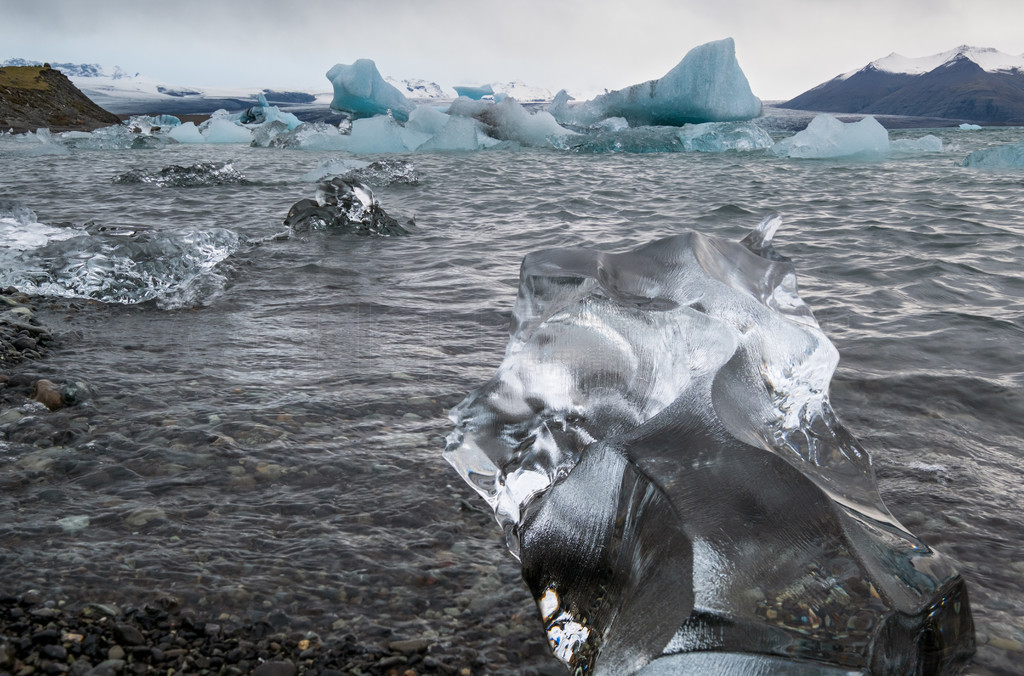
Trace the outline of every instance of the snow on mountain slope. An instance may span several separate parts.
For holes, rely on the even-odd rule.
[[[966,45],[962,45],[953,49],[929,56],[919,57],[906,57],[894,52],[887,56],[873,61],[863,68],[845,73],[838,78],[847,79],[858,72],[870,68],[889,73],[915,75],[923,74],[955,59],[959,56],[963,56],[976,63],[986,72],[1009,71],[1015,69],[1024,70],[1024,55],[1010,55],[992,48],[982,48]]]

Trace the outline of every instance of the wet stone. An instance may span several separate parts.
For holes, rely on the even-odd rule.
[[[253,676],[294,676],[297,672],[296,666],[291,661],[273,661],[271,662],[266,662],[258,667],[253,672]]]

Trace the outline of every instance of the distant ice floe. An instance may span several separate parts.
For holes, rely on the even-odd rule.
[[[1024,168],[1024,141],[1013,144],[1008,144],[985,148],[970,153],[960,164],[965,167],[992,168]]]
[[[969,123],[963,123],[959,125],[959,129],[963,130],[974,131],[981,130],[983,126]]]
[[[930,134],[918,139],[899,139],[891,142],[888,131],[871,115],[855,122],[844,123],[831,114],[821,114],[812,119],[805,129],[776,143],[771,149],[772,154],[781,157],[815,159],[856,157],[868,159],[885,157],[892,151],[904,153],[943,152],[942,139]]]

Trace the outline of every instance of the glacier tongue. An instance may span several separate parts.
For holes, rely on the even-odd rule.
[[[780,219],[770,216],[740,244],[689,231],[618,255],[583,249],[556,249],[529,254],[523,261],[509,344],[497,374],[455,408],[445,458],[492,507],[538,605],[555,656],[582,674],[673,673],[674,665],[714,663],[728,672],[857,673],[938,673],[954,667],[973,651],[973,628],[964,582],[942,555],[905,530],[888,512],[878,493],[869,455],[835,417],[827,391],[839,357],[797,292],[795,269],[771,244]]]

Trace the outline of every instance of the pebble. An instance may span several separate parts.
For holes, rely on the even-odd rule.
[[[163,509],[156,507],[145,507],[134,510],[125,519],[125,523],[130,526],[139,527],[155,520],[161,520],[166,519],[166,514]]]
[[[90,522],[90,517],[83,515],[76,515],[61,518],[56,521],[57,525],[61,527],[66,533],[74,533],[83,530],[89,526]]]
[[[297,670],[295,665],[289,661],[273,661],[262,664],[253,671],[253,676],[295,676]]]
[[[1024,643],[1013,639],[1000,637],[990,637],[988,641],[989,646],[1002,650],[1010,652],[1024,652]]]
[[[54,411],[61,409],[64,404],[60,389],[53,381],[46,379],[39,379],[33,383],[31,398],[36,401],[46,406],[49,410]]]

